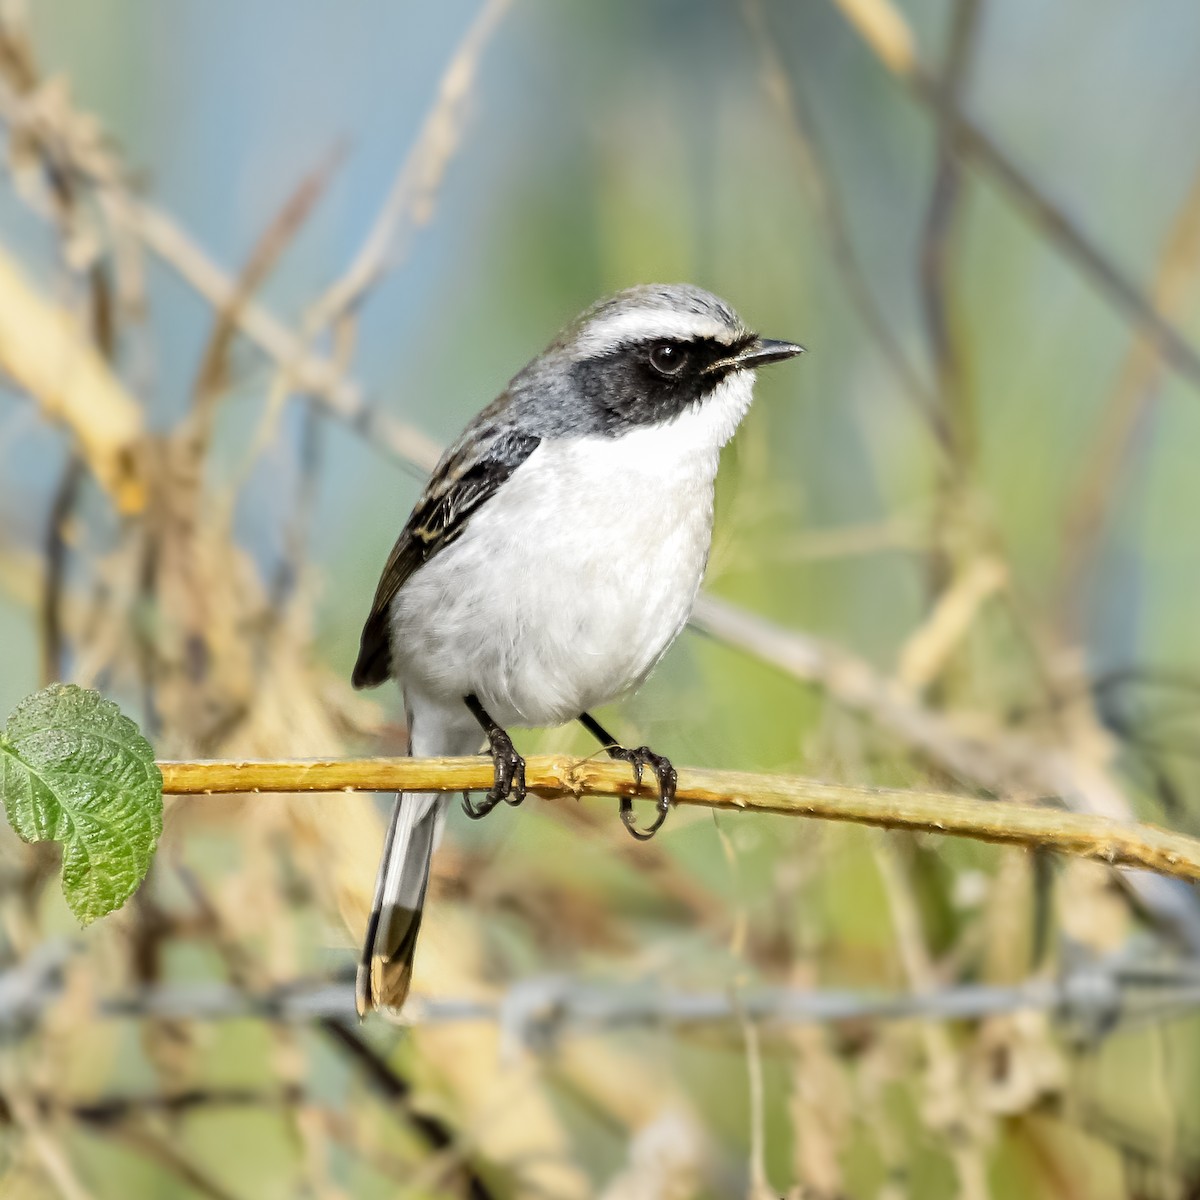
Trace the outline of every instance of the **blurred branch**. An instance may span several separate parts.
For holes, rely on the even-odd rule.
[[[944,793],[862,788],[801,778],[689,769],[680,772],[676,803],[718,809],[791,815],[966,837],[989,842],[1036,847],[1116,865],[1138,867],[1183,879],[1200,880],[1200,840],[1152,827],[1047,807],[998,803]],[[165,794],[188,795],[264,792],[365,791],[485,791],[493,782],[493,765],[479,758],[371,758],[326,761],[306,760],[268,762],[204,761],[161,763]],[[545,797],[596,795],[656,797],[648,785],[638,789],[624,764],[539,755],[525,760],[528,789]]]
[[[29,394],[49,420],[69,428],[83,457],[120,512],[135,512],[145,503],[145,486],[136,451],[144,429],[141,408],[110,369],[84,329],[64,309],[42,297],[7,253],[0,249],[0,367],[19,389]]]
[[[204,1168],[195,1161],[196,1156],[183,1150],[175,1137],[160,1133],[144,1120],[109,1127],[108,1138],[124,1143],[144,1158],[155,1162],[179,1180],[191,1191],[213,1200],[239,1200],[235,1195],[224,1187]]]
[[[1023,794],[1060,796],[1067,804],[1118,818],[1128,816],[1116,789],[1099,789],[1093,781],[1074,777],[1062,751],[1012,730],[964,728],[952,716],[927,706],[910,689],[878,672],[868,661],[834,644],[798,630],[785,628],[716,597],[702,593],[693,612],[692,625],[796,679],[823,687],[838,704],[866,717],[956,779],[1000,795]]]
[[[907,78],[918,68],[915,40],[905,17],[891,0],[834,0],[844,17],[857,31],[892,74]]]
[[[238,331],[284,370],[295,389],[317,397],[331,413],[405,463],[416,463],[428,471],[440,455],[436,445],[421,432],[366,404],[358,384],[344,375],[331,360],[308,349],[303,339],[261,302],[243,296],[236,280],[213,260],[170,215],[134,195],[104,142],[98,141],[93,126],[73,112],[63,113],[37,102],[37,94],[8,75],[0,92],[0,117],[16,135],[40,149],[49,163],[65,163],[94,188],[103,211],[120,230],[134,236],[218,311],[235,313]],[[0,75],[7,67],[0,56]]]
[[[848,297],[901,386],[902,391],[930,429],[936,444],[944,449],[949,439],[934,395],[905,352],[873,294],[867,276],[858,257],[846,218],[847,208],[839,192],[835,178],[828,165],[816,124],[798,83],[790,80],[780,59],[759,0],[743,0],[742,11],[758,51],[765,90],[789,128],[802,179],[816,212],[828,229],[831,260],[842,277]]]
[[[338,990],[338,1009],[316,1014],[319,1026],[326,1035],[362,1072],[363,1076],[388,1104],[396,1108],[435,1154],[438,1172],[454,1170],[473,1200],[491,1200],[495,1193],[463,1153],[454,1129],[441,1117],[414,1106],[413,1086],[397,1072],[384,1056],[372,1048],[355,1027],[353,1003],[348,1007],[340,1006],[341,1001],[353,999]]]
[[[442,181],[462,140],[468,107],[483,51],[512,0],[486,0],[463,36],[441,76],[437,92],[417,138],[396,173],[384,201],[349,266],[310,307],[301,324],[303,341],[308,344],[328,330],[334,334],[334,361],[343,369],[349,359],[355,332],[354,315],[371,290],[401,260],[413,233],[432,219]],[[271,590],[277,607],[282,603],[298,580],[315,498],[317,467],[321,458],[323,428],[317,407],[310,400],[305,406],[300,441],[299,489],[285,536],[285,553]],[[432,463],[417,459],[412,465],[428,470]],[[277,384],[273,394],[281,400],[285,389]]]
[[[1084,454],[1073,492],[1067,501],[1063,541],[1063,563],[1058,584],[1058,611],[1060,624],[1069,629],[1078,627],[1084,592],[1107,516],[1117,495],[1122,471],[1134,450],[1136,429],[1151,408],[1161,385],[1164,365],[1160,347],[1151,339],[1140,335],[1128,351],[1089,448]],[[1178,316],[1200,275],[1200,174],[1198,170],[1163,245],[1153,286],[1154,302],[1165,316]]]
[[[174,1117],[196,1110],[216,1108],[272,1108],[298,1104],[304,1101],[305,1095],[300,1089],[290,1086],[271,1091],[251,1088],[214,1086],[188,1088],[170,1092],[116,1095],[85,1099],[74,1099],[47,1093],[35,1093],[31,1098],[39,1111],[48,1116],[66,1116],[93,1126],[103,1127],[145,1114],[158,1114]]]
[[[772,561],[799,563],[817,562],[892,552],[915,554],[924,552],[928,543],[927,536],[916,519],[904,513],[877,521],[810,528],[775,538],[771,546]],[[762,556],[760,551],[751,552],[746,547],[746,561],[761,569]],[[735,567],[723,563],[722,574],[728,575]]]
[[[968,729],[961,721],[928,707],[908,689],[878,673],[866,660],[803,632],[786,629],[708,594],[699,596],[692,617],[692,626],[752,655],[795,679],[821,686],[838,704],[871,720],[956,779],[999,795],[1056,796],[1071,808],[1126,821],[1131,817],[1127,800],[1104,768],[1059,745],[1042,742],[1016,731],[997,727]],[[1143,907],[1194,951],[1200,953],[1200,919],[1193,893],[1153,874],[1135,872],[1121,876]]]
[[[124,225],[218,310],[236,311],[238,330],[284,370],[295,389],[316,396],[335,416],[400,459],[430,471],[440,455],[436,444],[420,431],[365,403],[358,385],[340,372],[330,360],[308,349],[299,336],[259,301],[239,298],[237,282],[210,259],[168,215],[129,195],[114,195],[114,212]]]
[[[963,370],[961,340],[955,327],[951,299],[951,261],[961,214],[962,178],[957,147],[960,101],[965,88],[982,10],[981,0],[960,0],[954,5],[945,69],[937,97],[937,162],[921,238],[919,257],[920,293],[928,341],[935,369],[942,425],[949,440],[950,462],[958,472],[968,469],[975,452],[974,418]]]
[[[328,1009],[328,985],[306,998],[302,987],[271,982],[260,957],[245,947],[235,930],[231,928],[195,873],[179,865],[178,877],[213,933],[215,947],[223,960],[235,987],[210,991],[210,995],[219,996],[225,991],[237,995],[255,994],[277,997],[278,1005],[274,1015],[282,1020],[283,1010],[294,1008],[288,996],[296,993],[305,1016],[315,1019],[325,1036],[358,1067],[367,1081],[435,1154],[445,1153],[455,1146],[455,1134],[450,1125],[439,1117],[419,1111],[413,1104],[412,1087],[394,1067],[365,1041],[353,1023],[345,1023],[346,1008]],[[485,1200],[492,1195],[470,1162],[455,1158],[454,1165],[459,1169],[472,1197]]]
[[[383,446],[402,462],[430,471],[439,458],[439,447],[419,431],[366,404],[357,385],[342,373],[337,363],[310,350],[310,337],[358,303],[394,259],[396,241],[404,229],[412,230],[429,220],[438,186],[461,137],[463,117],[481,52],[511,0],[487,0],[450,62],[417,143],[398,174],[371,231],[346,273],[317,302],[305,323],[305,333],[297,334],[250,294],[255,289],[221,269],[171,216],[135,195],[94,122],[84,120],[59,97],[57,105],[39,103],[39,76],[31,55],[0,55],[0,73],[8,87],[0,90],[0,115],[17,135],[39,148],[54,177],[70,171],[92,184],[109,218],[145,245],[213,306],[224,319],[280,366],[293,389],[317,397],[330,412],[373,443]]]
[[[919,1030],[925,1053],[925,1102],[922,1107],[925,1120],[945,1138],[958,1180],[958,1194],[965,1200],[986,1200],[989,1194],[978,1109],[968,1084],[966,1064],[962,1062],[948,1030],[941,1024],[922,1020]],[[910,989],[918,996],[936,992],[936,967],[925,940],[914,886],[897,861],[890,844],[877,845],[876,862],[888,901],[898,954]]]
[[[973,506],[966,501],[976,455],[976,414],[964,366],[963,339],[953,304],[954,259],[961,242],[963,179],[956,141],[961,100],[966,89],[982,12],[982,0],[955,0],[936,110],[936,163],[918,246],[918,289],[928,348],[934,369],[937,405],[947,444],[947,470],[941,475],[934,510],[929,576],[934,605],[926,621],[905,641],[898,668],[900,684],[914,692],[932,684],[950,661],[978,615],[984,599],[1008,580],[1006,563],[964,544],[960,528],[966,515],[970,542],[986,535],[970,518]],[[923,1021],[919,1028],[925,1056],[923,1117],[944,1136],[962,1197],[980,1200],[989,1194],[984,1129],[977,1098],[969,1085],[968,1070],[945,1026]],[[919,994],[935,991],[936,969],[925,936],[912,880],[896,859],[891,842],[876,846],[876,862],[888,901],[900,959],[910,987]]]
[[[344,154],[344,147],[338,146],[312,171],[304,177],[256,243],[235,284],[235,293],[228,307],[218,308],[214,325],[202,355],[193,390],[194,411],[198,419],[197,433],[203,441],[207,441],[215,401],[227,384],[229,356],[238,327],[238,317],[247,302],[262,287],[282,255],[308,219],[323,194]]]
[[[93,1193],[83,1184],[68,1157],[60,1139],[47,1125],[32,1098],[17,1089],[8,1089],[3,1099],[13,1122],[22,1129],[35,1156],[47,1177],[63,1200],[93,1200]]]
[[[65,676],[63,653],[63,594],[66,575],[69,535],[66,527],[78,500],[84,467],[82,459],[76,453],[70,452],[54,494],[44,536],[44,568],[39,599],[41,670],[42,687]]]
[[[780,1193],[770,1185],[766,1164],[767,1155],[761,1046],[755,1022],[747,1016],[741,1006],[736,1005],[735,1014],[741,1028],[746,1062],[750,1138],[747,1200],[772,1200]]]
[[[310,333],[331,325],[358,306],[375,283],[396,263],[404,251],[406,238],[431,219],[443,177],[461,141],[467,108],[482,53],[512,0],[485,0],[442,75],[436,96],[415,143],[396,176],[368,234],[346,271],[314,304],[304,323]]]
[[[1059,252],[1087,276],[1114,308],[1133,323],[1169,364],[1195,387],[1200,388],[1200,353],[1126,273],[1017,164],[979,124],[960,112],[956,113],[955,150],[990,177],[1015,207]],[[942,87],[918,60],[913,36],[902,14],[890,0],[833,0],[852,28],[892,75],[905,85],[918,102],[937,111]]]
[[[909,635],[900,650],[896,674],[900,683],[915,693],[921,692],[934,682],[966,635],[986,601],[1009,584],[1010,572],[1005,562],[996,555],[982,553],[960,565],[957,575],[936,595],[927,619]]]

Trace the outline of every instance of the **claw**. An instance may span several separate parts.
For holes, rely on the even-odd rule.
[[[494,783],[482,801],[476,805],[471,801],[468,793],[463,792],[463,810],[470,819],[477,820],[486,816],[502,801],[511,805],[518,805],[526,798],[525,765],[523,758],[517,754],[509,737],[502,729],[494,732],[489,731],[488,735],[494,768]]]
[[[640,841],[648,841],[654,836],[664,823],[669,811],[669,802],[665,807],[660,799],[656,817],[650,826],[643,830],[638,828],[630,797],[622,797],[620,812],[622,821],[630,835]]]
[[[505,802],[513,806],[519,806],[527,795],[525,775],[525,761],[513,751],[510,762],[511,770],[511,776],[508,793],[504,797]]]
[[[649,840],[663,826],[672,805],[677,787],[677,773],[669,760],[644,746],[632,750],[617,746],[609,746],[608,753],[614,759],[629,762],[632,766],[637,790],[641,788],[644,769],[648,765],[655,775],[659,790],[656,817],[646,830],[639,829],[633,809],[632,796],[622,796],[620,802],[620,814],[622,822],[633,837],[641,841]]]
[[[467,817],[473,820],[479,820],[487,816],[500,800],[492,798],[492,792],[488,793],[483,802],[476,806],[471,800],[468,792],[462,792],[462,804],[463,810]]]

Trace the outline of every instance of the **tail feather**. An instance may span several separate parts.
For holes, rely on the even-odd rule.
[[[428,885],[432,855],[441,837],[450,796],[436,793],[400,793],[395,802],[378,873],[372,907],[356,977],[356,1006],[360,1017],[378,1007],[395,1014],[403,1005],[411,985],[414,957]],[[449,726],[409,714],[411,752],[422,755],[448,755],[474,753],[483,737],[464,707],[465,724]]]
[[[377,1007],[400,1009],[408,993],[417,938],[421,923],[432,854],[439,835],[448,798],[434,794],[414,793],[397,796],[376,884],[374,899],[356,979],[356,1005],[360,1016]]]

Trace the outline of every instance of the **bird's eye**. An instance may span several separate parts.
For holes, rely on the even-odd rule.
[[[649,363],[654,370],[661,375],[670,377],[678,374],[684,366],[687,355],[684,349],[675,344],[667,342],[661,342],[653,346],[649,353]]]

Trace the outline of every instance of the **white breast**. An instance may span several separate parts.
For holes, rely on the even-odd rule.
[[[623,695],[644,679],[686,623],[701,580],[711,539],[713,487],[720,450],[750,403],[752,378],[746,373],[727,380],[704,404],[664,426],[635,430],[620,437],[545,441],[470,521],[463,535],[410,577],[393,604],[393,660],[404,688],[438,704],[455,705],[472,692],[500,725],[555,725]]]

